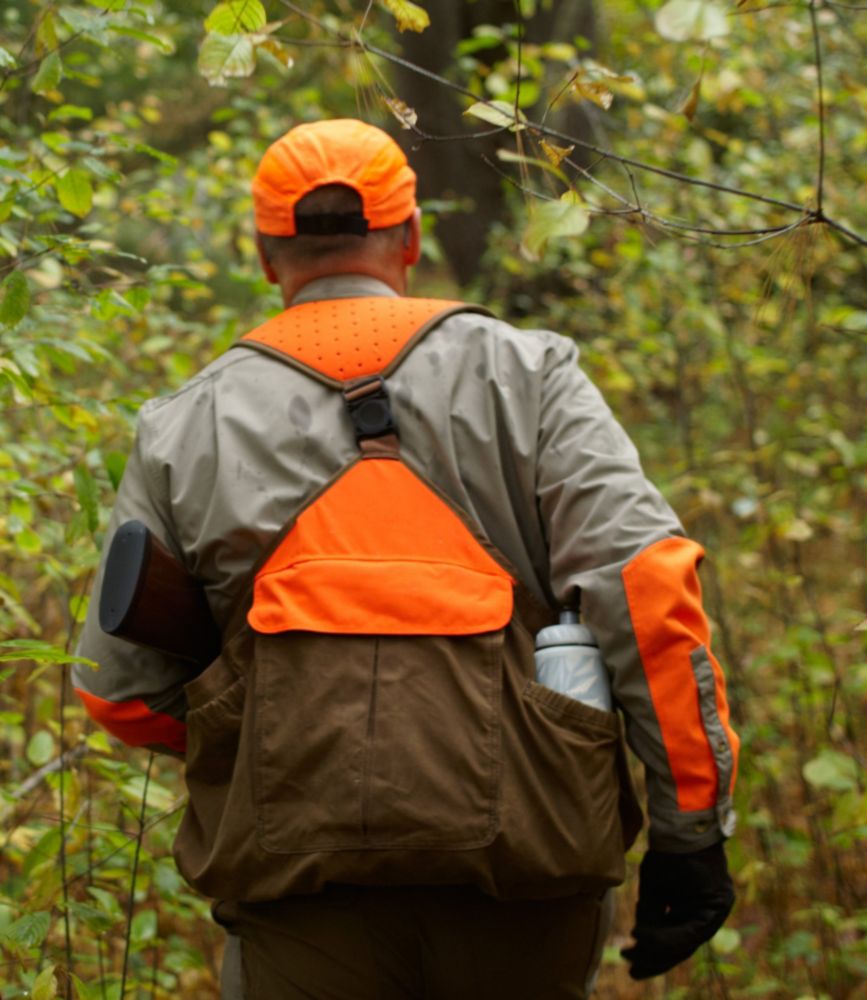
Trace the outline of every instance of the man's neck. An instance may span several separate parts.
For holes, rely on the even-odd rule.
[[[338,298],[356,298],[372,296],[385,297],[393,297],[397,294],[391,286],[369,275],[347,272],[314,279],[299,288],[291,300],[290,305],[299,305],[307,302]]]
[[[338,269],[333,266],[300,270],[285,271],[278,276],[284,304],[288,307],[295,299],[302,288],[317,280],[333,278],[345,275],[351,275],[370,278],[387,285],[396,295],[405,295],[407,288],[407,268],[400,266],[381,266],[376,263],[355,260],[343,263]]]

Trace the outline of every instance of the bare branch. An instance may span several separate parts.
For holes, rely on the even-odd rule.
[[[809,8],[814,46],[815,63],[817,75],[818,129],[819,156],[817,172],[817,211],[821,217],[823,207],[825,160],[825,136],[826,132],[824,87],[823,82],[823,66],[820,36],[816,8],[817,0],[810,0]]]
[[[825,215],[821,202],[824,179],[824,91],[820,90],[820,114],[822,130],[820,153],[819,203],[815,209],[760,193],[688,175],[631,158],[547,126],[544,122],[522,121],[526,131],[537,137],[543,136],[580,147],[597,155],[601,161],[609,161],[667,178],[681,184],[713,190],[734,197],[742,198],[798,214],[797,220],[785,226],[757,230],[762,241],[790,231],[805,223],[822,223],[857,244],[867,246],[867,239],[841,223]],[[366,53],[400,66],[437,84],[474,101],[489,104],[472,91],[406,59],[363,40],[357,36],[350,42],[344,38],[344,43],[359,47]],[[437,135],[426,132],[416,125],[410,130],[423,142],[442,142],[465,141],[508,131],[508,126],[479,132],[454,135]],[[291,0],[279,0],[285,7],[332,36],[343,37],[335,30],[299,7]],[[636,205],[629,210],[673,230],[683,228]],[[726,230],[698,228],[712,235],[728,235]],[[815,18],[815,5],[823,0],[810,0],[811,16]],[[584,169],[582,173],[589,182],[600,183]],[[629,203],[609,189],[609,193],[624,205]],[[821,64],[821,52],[817,41],[817,69]]]

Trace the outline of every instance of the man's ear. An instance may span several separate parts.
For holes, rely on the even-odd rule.
[[[403,264],[407,267],[412,267],[418,263],[421,253],[421,210],[417,207],[405,224],[403,252]]]
[[[279,284],[279,280],[276,273],[269,260],[262,241],[260,232],[256,230],[255,241],[261,265],[267,280],[270,284]]]

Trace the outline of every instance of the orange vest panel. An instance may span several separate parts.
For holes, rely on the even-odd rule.
[[[514,581],[508,571],[487,552],[458,514],[397,458],[366,457],[350,466],[302,512],[256,575],[249,625],[263,634],[297,630],[327,633],[414,635],[471,635],[503,628],[512,616]],[[384,371],[439,317],[464,308],[461,303],[425,299],[368,297],[318,301],[291,307],[242,339],[260,344],[339,383]]]
[[[457,514],[401,462],[387,459],[358,461],[303,513],[256,576],[253,605],[247,620],[255,630],[266,633],[294,630],[352,634],[455,635],[475,634],[505,627],[512,615],[514,581],[508,572],[481,546]]]
[[[241,342],[261,343],[339,382],[383,372],[417,331],[438,314],[461,308],[461,302],[415,298],[370,296],[357,298],[322,300],[293,306],[245,335]]]

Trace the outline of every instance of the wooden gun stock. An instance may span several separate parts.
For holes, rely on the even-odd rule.
[[[106,561],[99,607],[99,626],[108,634],[203,666],[212,661],[220,651],[220,633],[211,615],[203,588],[143,523],[132,519],[119,527],[112,541]]]

